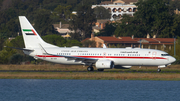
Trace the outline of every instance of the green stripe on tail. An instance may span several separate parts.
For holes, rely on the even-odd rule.
[[[23,31],[33,31],[30,29],[23,29]]]

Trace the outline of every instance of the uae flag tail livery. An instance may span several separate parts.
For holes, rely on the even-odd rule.
[[[23,29],[23,32],[27,35],[37,35],[33,29]]]
[[[20,24],[22,32],[25,45],[26,49],[30,49],[34,50],[36,48],[40,48],[39,44],[40,44],[44,47],[57,47],[53,45],[52,45],[48,43],[47,43],[43,40],[42,39],[37,32],[33,27],[30,22],[29,22],[25,16],[19,16]]]

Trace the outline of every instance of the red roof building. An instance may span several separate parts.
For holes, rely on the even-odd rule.
[[[171,50],[171,49],[174,44],[174,38],[133,38],[136,40],[140,43],[141,43],[141,48],[150,48],[148,49],[152,48],[150,49],[166,50],[166,49]]]
[[[90,40],[91,41],[95,41],[96,43],[96,45],[94,46],[99,47],[103,47],[103,44],[106,44],[107,47],[117,46],[115,47],[119,46],[120,47],[138,47],[139,43],[138,44],[137,40],[135,40],[130,37],[118,37],[118,38],[114,36],[95,36],[95,38],[93,34],[92,33],[91,38],[87,38],[81,42],[83,43],[85,41]]]
[[[95,43],[96,44],[92,46],[101,47],[103,47],[103,44],[106,44],[107,47],[115,47],[119,48],[130,47],[140,47],[141,44],[141,48],[145,48],[163,50],[171,50],[171,49],[174,44],[174,38],[141,38],[127,37],[123,37],[107,36],[94,36],[94,33],[93,35],[92,33],[91,38],[86,38],[86,39],[82,41],[82,43],[86,41],[94,41]]]

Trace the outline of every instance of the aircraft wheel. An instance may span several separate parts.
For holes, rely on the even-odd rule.
[[[156,70],[159,72],[161,72],[161,69],[159,68]]]
[[[90,66],[86,69],[89,71],[93,71],[94,69],[94,68]]]
[[[104,69],[98,69],[98,71],[104,71]]]

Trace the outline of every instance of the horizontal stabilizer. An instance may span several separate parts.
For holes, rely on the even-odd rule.
[[[20,50],[29,51],[34,51],[34,50],[23,48],[10,47],[4,46],[4,47],[16,49]]]

